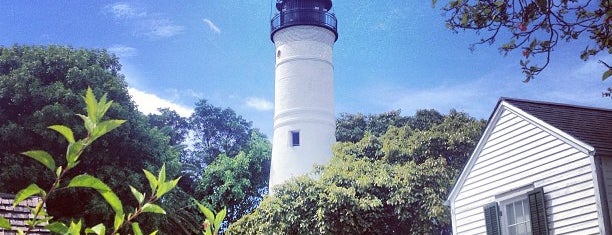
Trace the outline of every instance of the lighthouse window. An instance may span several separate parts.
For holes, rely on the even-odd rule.
[[[292,146],[300,146],[300,135],[299,131],[291,131],[291,142]]]

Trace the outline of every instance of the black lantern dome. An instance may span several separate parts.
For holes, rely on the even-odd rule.
[[[271,38],[273,41],[273,35],[279,30],[288,27],[298,25],[311,25],[323,27],[331,31],[336,35],[336,41],[338,37],[337,28],[337,20],[334,14],[331,12],[332,4],[332,0],[276,0],[276,8],[278,11],[271,20]]]

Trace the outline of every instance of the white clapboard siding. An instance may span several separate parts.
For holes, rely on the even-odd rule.
[[[467,175],[453,203],[455,234],[486,234],[483,208],[486,204],[496,201],[495,196],[516,189],[531,185],[544,188],[548,221],[552,234],[599,234],[597,203],[590,156],[549,132],[507,109],[504,109],[495,123],[491,123],[492,129],[487,139],[482,143],[482,147],[470,171]],[[612,182],[612,162],[610,162],[610,177]],[[612,184],[610,183],[608,192],[612,192]]]
[[[603,157],[602,160],[602,169],[605,186],[606,192],[606,196],[608,204],[608,208],[611,220],[612,220],[612,158],[608,157]]]

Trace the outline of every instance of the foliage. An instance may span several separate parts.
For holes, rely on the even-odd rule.
[[[203,177],[196,190],[198,198],[203,198],[203,203],[218,209],[227,207],[228,211],[228,222],[234,222],[244,215],[250,213],[259,203],[264,195],[267,194],[270,166],[270,143],[263,135],[257,132],[253,132],[251,136],[250,145],[246,152],[241,152],[232,157],[223,154],[216,158],[204,171]]]
[[[367,118],[357,117],[355,123],[368,123],[368,118],[379,117],[383,119],[372,123],[387,123],[386,132],[380,135],[373,134],[365,125],[363,137],[357,142],[348,141],[339,143],[334,147],[334,156],[328,165],[320,167],[315,173],[316,177],[301,176],[276,188],[273,196],[265,197],[258,208],[231,225],[227,232],[233,234],[309,234],[313,233],[330,234],[438,234],[450,232],[450,223],[447,209],[442,204],[455,178],[466,161],[477,142],[486,122],[453,110],[447,115],[442,115],[434,110],[421,110],[411,117],[402,117],[399,113],[391,115],[371,115]],[[345,130],[351,130],[351,125],[345,125]]]
[[[204,234],[207,235],[217,235],[226,216],[226,208],[223,209],[216,214],[212,211],[198,202],[194,201],[200,210],[205,216],[204,227]]]
[[[141,174],[141,169],[159,170],[163,163],[166,163],[166,172],[171,177],[176,177],[180,168],[179,158],[180,149],[171,146],[168,136],[157,128],[151,128],[146,117],[137,110],[128,93],[126,81],[120,71],[121,66],[117,58],[103,50],[76,49],[68,47],[54,46],[16,46],[0,48],[0,147],[0,189],[6,193],[15,193],[33,183],[44,189],[50,188],[56,175],[41,164],[33,164],[35,160],[21,157],[15,153],[25,152],[36,145],[50,154],[57,165],[65,165],[68,161],[61,157],[66,151],[62,146],[67,143],[66,139],[57,134],[48,131],[47,127],[59,123],[73,127],[74,136],[85,136],[87,131],[85,127],[78,125],[80,120],[75,114],[86,111],[81,104],[83,95],[88,87],[93,87],[93,94],[107,93],[107,98],[114,101],[105,114],[111,119],[127,119],[126,123],[96,140],[96,144],[88,147],[85,153],[90,156],[88,161],[81,162],[65,176],[73,177],[80,173],[87,172],[106,183],[120,198],[131,198],[132,193],[128,185],[132,185],[136,188],[144,188],[147,179]],[[100,223],[112,223],[114,219],[111,215],[113,210],[104,203],[104,199],[98,194],[88,190],[76,190],[72,188],[64,188],[49,196],[47,203],[48,213],[55,218],[68,223],[74,218],[83,218],[83,226],[90,226]],[[167,210],[168,216],[157,217],[142,216],[141,226],[146,230],[156,226],[162,231],[175,231],[177,226],[185,227],[191,225],[184,221],[172,221],[177,217],[175,213],[185,213],[182,209],[177,211]],[[170,203],[178,208],[186,207],[188,203],[174,197],[190,198],[182,190],[177,189],[168,194],[161,204]],[[128,210],[136,206],[136,201],[125,205]],[[184,218],[197,217],[195,214],[181,216]],[[199,228],[196,220],[192,227]]]
[[[570,41],[577,40],[587,35],[590,40],[580,55],[580,59],[586,60],[602,51],[612,54],[612,28],[609,24],[612,20],[611,2],[607,0],[584,1],[570,0],[543,0],[521,1],[499,0],[476,1],[464,0],[448,0],[443,9],[447,14],[447,26],[451,29],[475,30],[479,33],[486,33],[478,44],[492,44],[499,38],[509,33],[510,39],[500,46],[500,50],[506,54],[516,49],[522,50],[522,54],[525,58],[520,61],[526,82],[533,78],[546,68],[551,59],[551,53],[560,41]],[[599,61],[607,68],[602,77],[603,81],[612,74],[612,67],[607,62]],[[532,65],[531,59],[535,59],[538,54],[543,54],[544,58],[541,65]],[[434,5],[438,0],[432,0]]]
[[[225,154],[229,156],[234,156],[248,144],[252,128],[250,123],[235,113],[232,109],[226,108],[224,109],[208,104],[206,100],[201,100],[196,103],[195,111],[189,119],[189,125],[194,134],[195,146],[195,151],[188,163],[195,165],[202,169],[207,165],[214,161],[215,158],[221,154]]]
[[[393,126],[397,127],[407,125],[416,130],[423,130],[441,122],[443,117],[440,113],[432,109],[428,110],[418,110],[414,116],[408,117],[401,116],[401,111],[397,110],[374,115],[370,115],[342,113],[340,115],[336,122],[336,138],[338,142],[352,142],[354,143],[360,141],[368,132],[375,136],[380,136],[386,133],[389,127]]]
[[[401,111],[400,110],[396,110],[376,115],[372,115],[354,114],[342,113],[336,122],[336,138],[338,142],[344,142],[348,141],[352,142],[356,142],[362,139],[367,132],[376,136],[380,136],[386,132],[388,127],[391,126],[400,125],[406,121],[405,118],[400,115]]]
[[[181,145],[186,139],[188,135],[189,129],[188,123],[186,119],[180,116],[176,111],[165,108],[161,108],[157,110],[161,113],[159,114],[148,114],[148,121],[150,125],[158,128],[170,138],[170,144],[174,146]]]
[[[184,164],[182,171],[189,179],[180,185],[193,195],[198,201],[216,210],[227,208],[227,218],[230,223],[250,212],[255,208],[267,192],[270,166],[270,144],[266,137],[256,129],[252,128],[251,123],[235,113],[232,109],[216,107],[201,99],[196,105],[195,112],[186,120],[188,133],[187,142],[193,143],[192,149],[181,155],[181,160]],[[181,126],[179,117],[161,112],[167,118],[151,117],[164,120],[162,125],[173,126],[174,131]]]
[[[143,234],[138,223],[135,218],[142,213],[152,213],[165,214],[164,209],[155,203],[160,198],[175,187],[181,177],[174,180],[166,181],[165,164],[161,169],[157,177],[148,171],[144,170],[145,175],[150,185],[152,195],[148,197],[130,185],[131,191],[138,202],[138,206],[133,213],[125,214],[123,204],[117,195],[113,192],[111,188],[99,179],[89,174],[82,174],[72,177],[66,186],[65,182],[67,173],[82,162],[81,156],[87,147],[91,145],[97,139],[123,124],[126,120],[102,120],[105,114],[111,106],[112,101],[107,101],[106,94],[101,97],[99,101],[95,98],[92,90],[88,89],[84,98],[86,105],[87,115],[77,114],[83,121],[87,134],[83,139],[75,140],[74,133],[71,128],[61,125],[48,126],[63,136],[68,143],[65,154],[66,166],[57,166],[51,154],[42,150],[36,150],[24,152],[22,154],[36,160],[55,174],[55,180],[49,190],[45,191],[36,184],[32,184],[16,193],[13,206],[32,196],[38,196],[42,198],[35,207],[30,209],[32,219],[26,221],[29,226],[25,234],[29,234],[30,230],[41,224],[48,224],[44,227],[55,233],[64,234],[81,234],[82,228],[82,220],[71,221],[69,225],[60,221],[52,221],[52,216],[48,215],[44,207],[50,195],[57,192],[61,187],[74,188],[88,188],[97,191],[111,207],[114,212],[114,221],[111,234],[117,234],[123,226],[131,226],[133,234]],[[101,223],[89,228],[84,228],[85,233],[106,234],[106,225]],[[11,229],[5,223],[3,227]],[[20,235],[25,232],[19,230]],[[150,234],[157,234],[156,230]],[[5,218],[1,219],[6,222]]]

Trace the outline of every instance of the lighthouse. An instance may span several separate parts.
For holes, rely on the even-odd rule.
[[[275,100],[272,154],[269,184],[270,189],[276,185],[280,184],[295,176],[303,175],[311,171],[315,164],[319,165],[326,164],[332,156],[331,146],[335,143],[335,127],[333,75],[334,67],[332,58],[333,46],[338,37],[336,16],[332,13],[332,0],[276,0],[276,7],[277,11],[271,20],[271,30],[270,37],[275,46]]]

